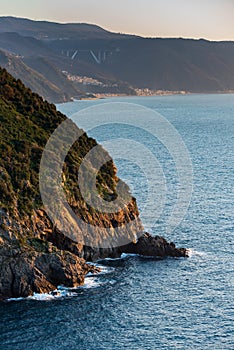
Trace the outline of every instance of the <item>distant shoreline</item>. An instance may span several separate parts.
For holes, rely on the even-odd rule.
[[[197,92],[177,91],[165,91],[161,93],[147,94],[132,95],[124,94],[107,94],[109,93],[101,94],[96,94],[95,97],[83,97],[80,99],[74,99],[73,101],[69,101],[67,102],[83,101],[81,100],[91,101],[104,99],[122,97],[127,97],[129,98],[134,97],[132,98],[139,97],[161,97],[165,96],[182,95],[182,96],[187,95],[223,95],[234,94],[234,93],[233,89],[232,91],[227,91],[207,92]]]

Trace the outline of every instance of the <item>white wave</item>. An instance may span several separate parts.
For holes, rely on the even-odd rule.
[[[23,298],[24,297],[16,298],[10,298],[6,300],[10,302],[13,301],[23,301],[27,300],[40,301],[49,301],[58,299],[66,297],[73,297],[79,295],[74,291],[83,288],[87,289],[92,288],[96,288],[102,285],[104,283],[99,282],[97,278],[90,277],[86,277],[85,280],[84,285],[79,286],[71,288],[69,288],[62,286],[58,286],[57,289],[49,293],[44,293],[38,294],[40,293],[35,293],[31,296]]]
[[[58,289],[49,293],[44,293],[38,294],[40,293],[35,293],[31,296],[23,298],[24,297],[14,298],[10,298],[6,300],[10,302],[13,301],[23,301],[27,300],[40,301],[47,301],[56,299],[64,297],[73,296],[78,295],[75,293],[71,292],[67,289],[66,291],[65,289],[63,290]]]
[[[103,281],[100,280],[96,277],[86,277],[85,280],[84,285],[79,287],[79,288],[88,289],[93,288],[97,288],[106,285],[110,284],[112,285],[116,283],[116,280],[112,279],[110,279]]]
[[[36,293],[34,293],[34,295],[27,298],[28,300],[47,301],[61,298],[66,297],[72,297],[77,296],[77,293],[73,292],[68,288],[62,287],[64,286],[59,286],[57,289],[49,293],[40,294]]]
[[[99,273],[98,274],[98,275],[102,275],[112,273],[115,269],[116,268],[106,266],[98,265],[100,266],[97,266],[101,268],[101,272]]]
[[[121,258],[122,259],[124,259],[130,257],[135,257],[139,255],[137,254],[130,254],[122,253]]]
[[[188,254],[188,256],[191,257],[195,256],[204,257],[206,256],[206,253],[194,250],[195,249],[190,248],[188,250],[187,248]]]
[[[90,289],[91,288],[96,288],[102,285],[103,283],[100,282],[97,278],[91,277],[86,277],[85,279],[84,286],[83,284],[80,288]]]
[[[102,266],[97,263],[93,262],[88,262],[87,260],[86,264],[89,265],[97,267]]]
[[[103,260],[108,261],[116,261],[125,259],[129,257],[135,257],[139,255],[135,254],[130,254],[122,253],[120,257],[118,258],[106,258]]]
[[[55,299],[60,297],[61,299],[61,294],[59,293],[55,295],[54,295],[51,293],[46,293],[42,294],[34,293],[34,295],[27,298],[25,299],[31,300],[42,301],[46,301]]]
[[[7,302],[15,301],[21,301],[26,299],[27,298],[20,297],[18,298],[10,298],[5,301],[9,301]]]

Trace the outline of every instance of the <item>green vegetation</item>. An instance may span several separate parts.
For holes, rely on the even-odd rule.
[[[39,169],[42,152],[51,134],[67,117],[56,111],[55,106],[46,102],[39,96],[24,86],[22,82],[13,78],[6,70],[0,68],[0,137],[1,141],[0,178],[0,208],[4,208],[13,215],[16,211],[24,216],[31,216],[32,210],[42,207],[42,203],[39,190]],[[64,168],[64,187],[68,200],[79,204],[77,209],[80,215],[90,217],[90,214],[94,215],[94,211],[83,202],[77,183],[77,177],[79,165],[84,157],[96,143],[96,141],[84,134],[73,146],[66,157]],[[103,197],[112,198],[116,196],[115,188],[118,180],[113,162],[109,161],[101,169],[97,177],[97,187]],[[99,154],[101,158],[105,152],[103,149],[103,154]]]
[[[42,240],[38,238],[32,238],[28,239],[28,241],[29,245],[33,247],[37,252],[42,252],[47,253],[48,251],[48,249],[49,245],[47,241]]]

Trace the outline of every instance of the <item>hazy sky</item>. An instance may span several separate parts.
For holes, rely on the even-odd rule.
[[[109,30],[119,32],[139,34],[144,36],[163,37],[182,37],[205,38],[213,40],[234,40],[234,0],[140,0],[32,0],[0,0],[0,15],[4,16],[8,15],[31,18],[38,20],[42,19],[61,22],[85,22],[97,24]]]

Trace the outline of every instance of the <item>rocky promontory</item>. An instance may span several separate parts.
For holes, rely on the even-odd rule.
[[[4,70],[0,68],[0,130],[1,148],[0,173],[0,299],[24,297],[37,293],[51,292],[59,285],[70,287],[82,285],[86,274],[90,272],[94,273],[100,271],[87,263],[108,257],[117,258],[123,253],[137,254],[145,256],[164,257],[168,256],[177,257],[184,257],[188,255],[185,249],[177,249],[173,243],[168,243],[163,237],[153,237],[146,233],[140,219],[136,199],[131,197],[129,203],[116,213],[101,213],[91,207],[84,201],[77,183],[77,176],[79,167],[86,154],[98,143],[84,133],[73,145],[69,151],[65,160],[62,172],[62,186],[67,202],[75,215],[83,221],[97,228],[91,244],[87,245],[82,242],[69,238],[57,224],[51,221],[44,207],[39,188],[39,173],[41,157],[46,144],[54,130],[67,118],[56,110],[55,106],[50,104],[24,86],[20,80],[16,80]],[[114,199],[118,196],[116,189],[121,180],[117,176],[117,169],[111,159],[98,170],[96,185],[100,196],[107,201]],[[126,227],[122,232],[126,243],[119,246],[111,245],[106,248],[94,248],[102,246],[101,242],[107,240],[105,227],[109,229],[113,243],[118,237],[118,227]],[[107,152],[100,147],[100,160],[106,159]],[[57,148],[51,158],[57,167]],[[77,234],[84,234],[82,226],[75,228]],[[121,182],[125,191],[129,194],[129,187]],[[95,164],[89,163],[90,170],[94,168]],[[66,212],[61,212],[61,216],[65,218]]]
[[[184,248],[177,248],[173,242],[169,242],[164,238],[160,236],[153,236],[148,233],[144,233],[138,240],[136,243],[133,242],[126,246],[121,248],[122,252],[128,254],[137,254],[141,256],[162,258],[169,257],[188,257],[188,251]]]

